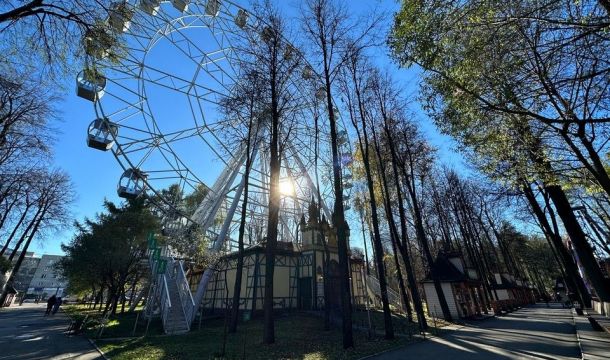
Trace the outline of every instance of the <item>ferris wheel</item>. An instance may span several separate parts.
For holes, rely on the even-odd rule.
[[[112,3],[107,21],[86,34],[83,43],[87,58],[85,69],[77,76],[77,95],[94,103],[95,115],[88,128],[87,143],[93,149],[112,152],[123,170],[117,189],[118,195],[124,198],[146,196],[154,201],[163,212],[165,232],[175,234],[196,223],[218,248],[234,239],[241,213],[238,209],[246,180],[249,184],[247,237],[257,242],[265,235],[269,190],[269,154],[264,130],[257,137],[247,154],[244,135],[248,123],[224,113],[220,104],[231,95],[240,79],[244,58],[235,44],[254,39],[265,41],[266,24],[233,2],[221,0],[138,0]],[[309,203],[320,194],[322,212],[329,219],[334,198],[332,182],[332,158],[323,84],[299,51],[286,41],[284,56],[299,57],[299,65],[291,79],[291,96],[303,100],[291,120],[281,132],[286,135],[281,166],[280,187],[282,194],[279,230],[282,241],[297,241],[299,221]],[[343,183],[347,193],[351,187],[351,151],[344,123],[340,122],[338,136],[343,173]],[[249,178],[244,177],[245,159],[252,157],[252,169]]]

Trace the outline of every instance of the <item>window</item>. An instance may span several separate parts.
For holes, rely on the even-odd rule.
[[[46,278],[46,274],[42,274],[41,277],[42,278]]]

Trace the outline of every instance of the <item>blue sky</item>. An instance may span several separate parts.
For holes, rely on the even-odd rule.
[[[87,126],[96,117],[92,103],[75,96],[75,79],[68,79],[66,83],[67,92],[59,107],[62,113],[62,122],[57,125],[60,132],[55,150],[55,165],[68,172],[75,186],[77,198],[72,208],[72,213],[75,220],[81,220],[85,217],[92,217],[101,210],[104,198],[116,202],[121,201],[116,194],[116,186],[122,171],[118,163],[110,152],[102,152],[88,148],[85,143]],[[453,151],[454,144],[450,139],[440,134],[414,103],[413,110],[417,121],[431,143],[439,149],[439,154],[443,162],[459,169],[465,169],[462,158]],[[378,49],[375,59],[379,66],[389,69],[410,95],[416,95],[418,78],[416,70],[397,69],[387,56],[387,49]],[[52,234],[35,242],[31,249],[37,253],[61,254],[60,243],[69,241],[73,234],[72,228],[60,233]],[[367,14],[372,9],[386,13],[392,13],[398,6],[396,1],[390,0],[377,2],[363,1],[348,2],[351,10],[357,15]],[[298,1],[280,2],[283,11],[290,17],[298,16]],[[201,152],[209,151],[203,148],[191,150],[191,156],[207,156]],[[360,239],[355,237],[351,240],[353,246],[359,246]],[[247,7],[247,1],[236,1],[240,4]],[[167,108],[154,111],[167,111]]]

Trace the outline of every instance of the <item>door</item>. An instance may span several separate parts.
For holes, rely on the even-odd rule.
[[[331,260],[329,264],[328,274],[329,280],[329,285],[328,283],[329,291],[329,295],[328,299],[329,303],[331,309],[338,311],[340,311],[341,303],[341,295],[340,276],[339,265],[337,261]]]
[[[311,310],[312,306],[312,277],[305,277],[299,279],[298,284],[299,304],[299,308],[303,310]]]

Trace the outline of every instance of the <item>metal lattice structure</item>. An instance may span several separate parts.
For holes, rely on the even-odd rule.
[[[231,250],[231,239],[235,239],[240,216],[238,209],[245,179],[243,175],[246,156],[244,130],[247,126],[243,119],[227,117],[220,109],[221,100],[231,95],[241,73],[238,65],[245,60],[235,44],[254,38],[265,39],[266,25],[234,2],[214,0],[174,0],[170,1],[141,0],[116,2],[112,5],[106,22],[86,35],[83,42],[88,66],[77,77],[77,95],[93,102],[96,115],[88,129],[87,144],[94,149],[112,152],[124,171],[117,189],[119,196],[127,198],[146,196],[158,203],[166,231],[171,236],[196,223],[210,240],[214,251]],[[280,130],[288,135],[281,172],[281,187],[285,189],[281,203],[279,231],[281,241],[296,241],[300,217],[319,190],[323,200],[322,211],[329,219],[333,198],[330,135],[322,102],[321,81],[298,51],[287,42],[285,56],[297,56],[300,60],[298,74],[292,77],[290,88],[293,97],[303,99],[302,104],[292,115],[291,128]],[[266,233],[267,210],[269,194],[269,159],[264,130],[256,139],[252,148],[253,166],[249,182],[248,214],[246,239],[257,243]],[[351,152],[344,127],[338,134],[344,170],[351,161]],[[318,157],[319,189],[315,181],[315,117],[320,118],[318,130]],[[344,184],[349,190],[351,175],[344,171]],[[191,205],[184,199],[190,196],[197,201]]]

